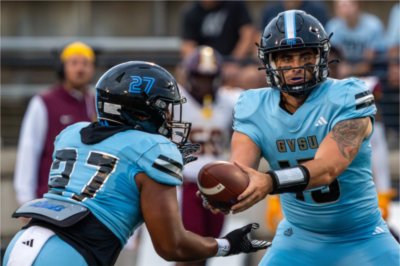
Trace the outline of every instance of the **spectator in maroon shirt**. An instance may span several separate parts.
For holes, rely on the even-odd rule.
[[[41,196],[47,191],[48,175],[51,166],[53,149],[53,143],[57,135],[66,127],[74,123],[81,121],[90,121],[96,118],[94,98],[89,91],[89,85],[94,75],[95,68],[94,63],[95,59],[95,55],[92,48],[81,42],[73,42],[65,47],[60,54],[60,59],[62,64],[62,68],[60,78],[60,83],[55,85],[49,89],[34,96],[31,100],[29,104],[22,123],[19,140],[14,179],[14,186],[17,199],[20,204]]]

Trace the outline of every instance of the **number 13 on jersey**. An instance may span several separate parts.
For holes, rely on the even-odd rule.
[[[305,192],[297,192],[295,197],[299,200],[303,201],[307,201],[306,197],[305,196],[306,193],[310,193],[312,202],[317,203],[330,203],[334,202],[338,200],[340,196],[340,188],[339,183],[337,179],[335,179],[329,186],[325,186],[322,188],[318,188],[311,190],[313,191]],[[290,167],[289,161],[278,161],[280,168],[282,169]],[[307,158],[305,159],[298,159],[296,163],[300,164],[313,159],[314,158]]]

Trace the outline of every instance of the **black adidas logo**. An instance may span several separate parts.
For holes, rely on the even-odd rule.
[[[289,237],[293,234],[293,230],[291,227],[287,229],[284,231],[284,235],[286,236],[290,236]]]
[[[33,245],[34,239],[30,239],[32,240],[23,241],[22,244],[24,244],[28,246],[33,247]]]

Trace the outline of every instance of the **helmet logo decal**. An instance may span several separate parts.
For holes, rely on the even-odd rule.
[[[295,15],[295,11],[293,10],[291,11],[285,12],[284,16],[285,30],[285,36],[287,40],[286,40],[288,45],[292,45],[296,44],[296,39],[295,41],[296,35],[296,28]]]
[[[145,87],[144,90],[146,94],[148,94],[154,85],[155,79],[151,77],[143,77],[143,78],[139,76],[131,76],[132,81],[129,85],[129,91],[130,93],[139,94],[141,93],[143,89],[142,88],[143,83],[145,83]]]

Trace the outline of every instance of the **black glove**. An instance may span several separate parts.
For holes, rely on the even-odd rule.
[[[184,165],[185,165],[196,160],[197,160],[197,157],[195,156],[190,155],[200,150],[201,147],[200,144],[196,143],[185,143],[185,144],[178,146],[178,148],[182,155]]]
[[[267,241],[261,240],[251,240],[249,235],[251,231],[255,230],[259,228],[259,223],[252,223],[245,226],[232,231],[222,238],[227,239],[230,245],[229,251],[225,256],[233,255],[240,253],[248,253],[255,252],[259,250],[268,248],[272,243]]]

